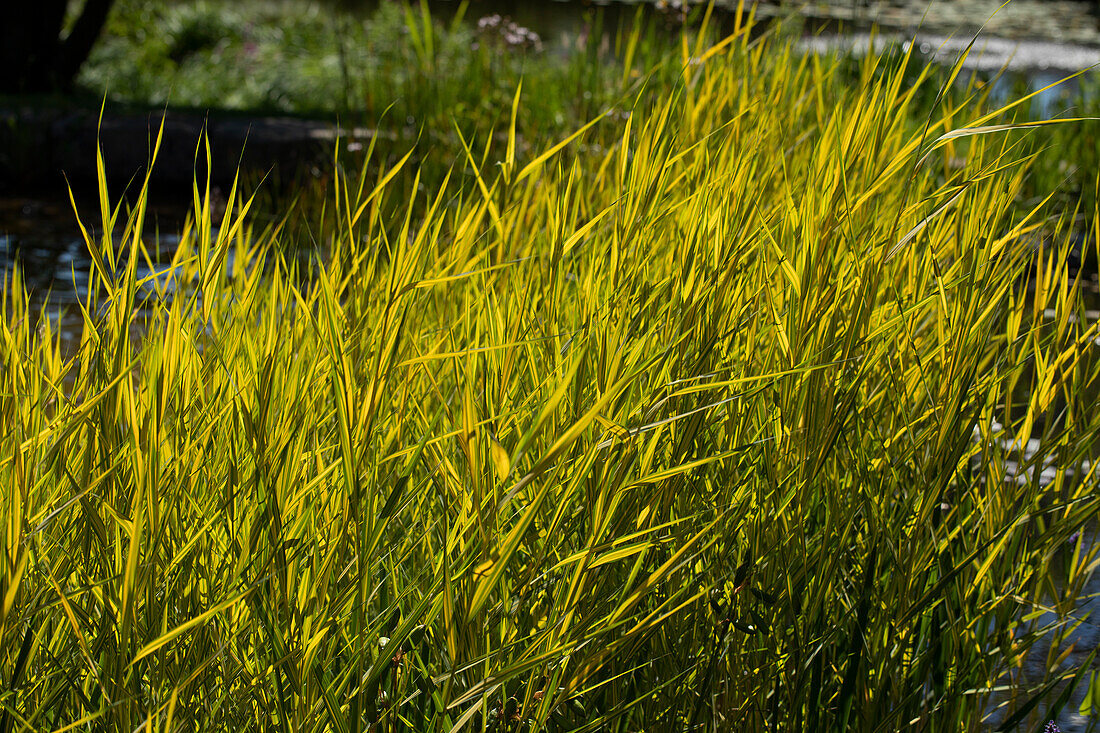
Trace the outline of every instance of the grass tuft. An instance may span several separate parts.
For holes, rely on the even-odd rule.
[[[1044,721],[1060,684],[1085,670],[1060,666],[1063,625],[1038,678],[1020,672],[1042,632],[1030,620],[1047,607],[1065,621],[1096,560],[1096,548],[1066,540],[1094,527],[1098,364],[1083,275],[1068,272],[1072,215],[1018,204],[1041,129],[1020,128],[976,98],[926,108],[928,78],[894,59],[868,55],[851,86],[845,60],[807,56],[745,24],[715,46],[685,35],[675,90],[536,153],[516,152],[514,121],[499,162],[489,140],[463,138],[464,154],[441,185],[394,188],[411,159],[336,175],[319,257],[290,258],[284,228],[254,229],[240,194],[218,227],[207,190],[196,184],[194,215],[169,259],[156,261],[142,241],[144,196],[126,210],[102,198],[102,229],[85,237],[94,262],[77,342],[67,353],[51,320],[34,308],[17,271],[5,285],[0,340],[0,730],[675,730],[981,729],[996,699],[1010,716]]]

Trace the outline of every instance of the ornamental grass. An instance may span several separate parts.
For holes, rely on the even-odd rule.
[[[253,225],[249,198],[235,191],[221,222],[201,181],[194,188],[194,215],[170,251],[145,236],[146,187],[127,203],[112,202],[101,185],[100,221],[83,223],[93,266],[67,338],[15,271],[4,286],[0,339],[0,730],[301,731],[975,730],[1055,719],[1093,659],[1066,666],[1076,601],[1096,564],[1096,546],[1066,539],[1096,531],[1097,327],[1085,269],[1070,269],[1077,214],[1019,198],[1047,127],[1013,121],[1014,105],[991,110],[976,88],[942,95],[902,57],[865,56],[849,84],[851,61],[795,53],[790,42],[743,21],[722,41],[688,31],[668,60],[680,78],[673,88],[647,88],[563,141],[532,148],[517,141],[518,90],[510,129],[489,140],[468,139],[447,180],[423,183],[409,161],[372,152],[360,174],[338,167],[306,257],[286,227]]]

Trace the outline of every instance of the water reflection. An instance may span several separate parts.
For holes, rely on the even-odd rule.
[[[15,277],[20,277],[30,299],[30,307],[49,322],[51,331],[59,337],[63,355],[74,355],[84,326],[80,306],[89,303],[93,262],[69,202],[24,198],[0,200],[0,281],[6,285]],[[148,212],[146,232],[143,241],[148,251],[148,258],[142,256],[134,265],[137,280],[142,283],[139,299],[170,298],[174,288],[170,263],[180,242],[179,232],[182,228],[187,209],[180,203],[160,203]],[[83,218],[91,236],[99,236],[90,221],[100,222],[98,215],[93,219]],[[122,240],[123,227],[120,223],[112,240],[117,243]],[[129,264],[124,254],[117,263],[120,270]],[[231,258],[226,265],[232,267]],[[141,334],[138,326],[135,335]]]
[[[18,264],[25,285],[36,295],[52,292],[51,300],[73,303],[87,295],[88,279],[92,261],[72,208],[67,202],[25,198],[0,199],[0,279],[10,277]],[[187,208],[183,203],[166,203],[152,208],[148,213],[145,241],[153,261],[168,261],[176,248]],[[94,220],[97,225],[89,225],[89,217],[82,217],[92,237],[99,237],[96,227],[100,220],[97,214]],[[116,242],[122,233],[121,223],[117,229]],[[144,264],[138,264],[139,268],[150,269]]]

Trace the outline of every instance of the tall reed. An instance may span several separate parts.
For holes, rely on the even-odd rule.
[[[1066,614],[1096,562],[1096,548],[1064,549],[1070,533],[1092,527],[1098,504],[1091,460],[1098,433],[1096,325],[1086,317],[1082,278],[1067,275],[1066,217],[1013,203],[1029,169],[1028,136],[976,101],[917,110],[921,85],[878,56],[863,59],[858,87],[841,83],[836,59],[802,56],[746,23],[714,46],[686,34],[677,59],[681,82],[658,104],[608,117],[540,154],[517,154],[514,128],[498,160],[473,140],[447,182],[398,202],[388,187],[409,159],[376,173],[337,177],[325,246],[310,263],[285,257],[281,228],[252,229],[244,196],[219,225],[212,219],[209,190],[196,185],[193,217],[169,262],[155,262],[143,238],[144,194],[128,210],[101,199],[102,219],[85,239],[95,262],[76,347],[66,354],[51,321],[33,306],[17,272],[6,284],[0,331],[0,730],[92,730],[979,730],[1000,685],[1004,724],[1055,712],[1065,682],[1085,669],[1060,667],[1060,636],[1039,679],[1020,674],[1021,661],[1041,635],[1029,620],[1042,607]],[[1037,440],[1018,481],[1009,451]],[[577,147],[598,132],[612,147]],[[137,265],[148,259],[158,274],[141,279]]]

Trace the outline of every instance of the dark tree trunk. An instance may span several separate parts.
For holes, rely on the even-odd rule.
[[[73,28],[62,44],[58,67],[58,77],[64,86],[71,86],[79,70],[90,54],[96,41],[103,29],[114,0],[87,0]]]
[[[7,9],[0,10],[0,93],[17,94],[65,90],[71,87],[80,67],[87,58],[104,25],[114,0],[85,0],[79,16],[68,35],[61,38],[68,0],[9,0]]]

